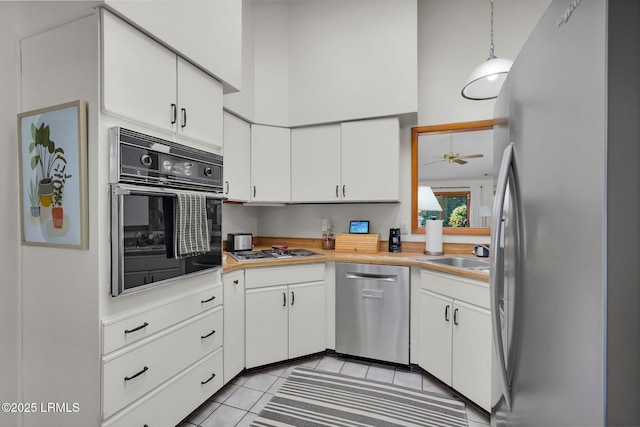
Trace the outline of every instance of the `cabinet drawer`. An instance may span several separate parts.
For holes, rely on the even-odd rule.
[[[469,279],[463,277],[435,272],[423,269],[421,272],[421,288],[447,296],[457,300],[464,301],[482,307],[490,309],[490,301],[489,284],[485,282]]]
[[[222,387],[223,350],[219,349],[192,366],[183,373],[173,378],[129,408],[101,425],[107,427],[154,426],[173,426],[178,424],[181,420]]]
[[[217,348],[223,345],[223,308],[218,307],[172,328],[154,338],[140,342],[128,351],[121,351],[103,359],[103,418],[108,417],[162,383]]]
[[[292,266],[253,268],[245,270],[245,279],[246,289],[256,288],[260,287],[319,281],[325,281],[325,263],[319,263],[317,264],[307,264]]]
[[[200,291],[179,299],[175,299],[143,309],[134,313],[109,319],[103,320],[103,354],[107,354],[120,348],[152,335],[183,320],[191,317],[223,303],[223,289],[220,285],[205,291]]]

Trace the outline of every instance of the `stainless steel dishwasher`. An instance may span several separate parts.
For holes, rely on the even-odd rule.
[[[336,263],[336,353],[403,364],[409,364],[410,274],[410,267],[349,263]]]

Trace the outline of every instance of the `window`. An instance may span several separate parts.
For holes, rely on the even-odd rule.
[[[469,227],[468,214],[468,206],[470,206],[470,191],[458,191],[440,192],[434,191],[434,194],[438,200],[443,210],[442,212],[434,211],[420,211],[418,212],[420,226],[424,226],[427,219],[433,216],[443,220],[443,227]]]

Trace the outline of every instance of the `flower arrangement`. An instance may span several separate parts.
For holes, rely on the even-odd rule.
[[[466,204],[457,207],[453,210],[449,218],[449,227],[465,227],[467,223],[467,205]]]

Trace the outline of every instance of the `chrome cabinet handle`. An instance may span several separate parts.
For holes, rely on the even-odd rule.
[[[176,123],[177,121],[177,105],[174,103],[172,103],[171,106],[171,118],[172,116],[171,123],[172,125]]]
[[[131,380],[141,375],[149,370],[149,369],[146,365],[144,368],[135,374],[129,377],[125,377],[124,380],[127,381]]]
[[[336,198],[339,198],[339,185],[336,185],[336,191],[335,189],[336,194]]]
[[[226,189],[225,194],[227,194],[228,196],[230,189],[229,181],[225,181],[225,182]]]
[[[143,324],[135,328],[129,330],[125,330],[124,333],[127,334],[135,332],[144,328],[148,326],[149,324],[148,322],[144,322]]]
[[[256,195],[256,187],[254,184],[253,189],[253,196],[255,199]]]
[[[343,197],[346,197],[346,185],[343,185],[342,188],[342,193]]]

